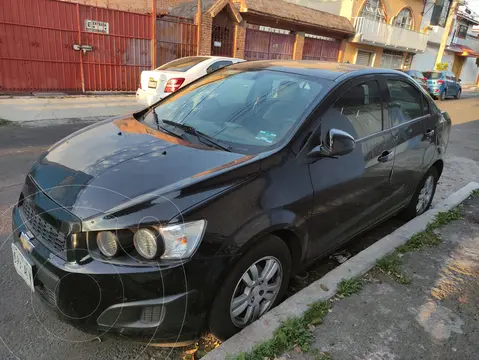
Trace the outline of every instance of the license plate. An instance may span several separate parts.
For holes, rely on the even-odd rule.
[[[34,289],[33,267],[30,262],[22,252],[17,246],[17,245],[12,243],[12,247],[13,261],[16,272],[20,275],[27,284],[33,293]]]
[[[151,80],[149,80],[148,84],[148,88],[152,88],[156,89],[157,87],[157,81]]]

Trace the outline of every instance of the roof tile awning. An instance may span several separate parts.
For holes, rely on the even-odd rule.
[[[470,48],[466,46],[457,44],[452,44],[446,48],[446,50],[458,53],[459,56],[472,57],[479,57],[479,53],[476,52]]]
[[[276,18],[320,28],[326,29],[352,35],[355,34],[355,29],[349,20],[345,17],[322,11],[280,0],[232,0],[239,8],[240,13],[255,13],[267,17]]]

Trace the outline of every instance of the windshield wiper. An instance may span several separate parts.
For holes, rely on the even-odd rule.
[[[213,138],[191,126],[179,123],[169,120],[162,120],[163,123],[179,128],[188,133],[195,135],[201,143],[208,145],[201,139],[207,140],[209,143],[209,145],[228,152],[232,152],[231,147],[227,147],[220,144],[213,139]]]
[[[159,120],[158,116],[155,110],[153,110],[153,117],[157,126],[157,129],[181,139],[185,139],[184,138],[181,134],[178,134],[166,128],[161,126]]]

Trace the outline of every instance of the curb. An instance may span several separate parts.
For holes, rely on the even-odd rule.
[[[468,198],[473,190],[479,189],[479,183],[471,182],[425,213],[402,226],[336,268],[323,277],[289,298],[247,327],[223,343],[217,348],[201,358],[205,360],[223,360],[229,356],[233,356],[243,352],[249,352],[256,346],[272,338],[275,331],[280,327],[283,322],[289,318],[302,316],[312,303],[319,301],[327,301],[337,293],[337,285],[344,279],[349,279],[363,275],[375,266],[377,261],[408,241],[414,235],[426,229],[428,223],[434,220],[437,213],[447,211],[458,205]]]

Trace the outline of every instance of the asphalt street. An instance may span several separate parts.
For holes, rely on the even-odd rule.
[[[81,128],[88,123],[74,123],[41,127],[0,126],[0,294],[0,360],[15,359],[28,360],[32,359],[107,360],[113,359],[120,360],[178,358],[178,353],[169,349],[155,348],[123,341],[109,339],[101,342],[86,335],[57,320],[49,308],[33,296],[13,269],[10,244],[11,218],[11,207],[18,198],[26,173],[39,155],[51,145],[72,132]],[[477,168],[479,164],[479,103],[479,96],[457,100],[449,100],[439,103],[440,108],[449,112],[453,120],[454,125],[451,132],[448,156],[455,163],[461,163],[464,170],[461,174],[456,168],[446,168],[444,176],[447,183],[441,190],[440,196],[444,196],[456,187],[455,179],[460,177],[460,184],[475,180],[471,178],[476,173],[469,171],[471,167]],[[378,233],[369,236],[370,240],[385,234]]]

